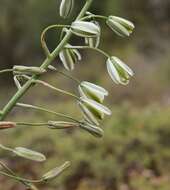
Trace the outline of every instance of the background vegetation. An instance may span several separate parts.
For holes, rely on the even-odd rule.
[[[113,14],[127,18],[133,21],[136,26],[136,30],[129,40],[117,37],[106,28],[102,31],[104,35],[102,48],[107,50],[112,54],[121,58],[132,67],[135,72],[135,76],[128,87],[117,86],[111,82],[107,75],[103,57],[95,53],[83,50],[84,58],[81,65],[77,65],[76,70],[72,73],[82,80],[88,80],[106,87],[110,92],[110,97],[106,103],[112,107],[113,115],[109,120],[107,117],[103,124],[105,135],[103,139],[99,140],[92,137],[82,131],[50,131],[44,128],[20,128],[16,130],[1,132],[0,137],[0,142],[12,146],[25,146],[45,153],[49,159],[45,164],[41,164],[35,165],[31,162],[17,159],[4,152],[0,151],[0,158],[20,174],[24,174],[26,177],[35,178],[45,171],[66,160],[72,161],[72,167],[62,176],[48,185],[48,187],[42,185],[40,189],[83,190],[91,189],[102,190],[168,190],[170,185],[170,143],[169,139],[170,135],[170,66],[169,62],[170,58],[169,51],[170,16],[169,10],[170,4],[170,0],[130,0],[126,1],[120,0],[107,0],[103,1],[94,1],[92,9],[95,13]],[[16,64],[35,65],[39,65],[44,59],[40,44],[40,34],[43,28],[50,24],[66,22],[59,18],[58,11],[59,0],[53,0],[49,1],[35,0],[0,0],[0,69],[11,67]],[[61,96],[37,86],[29,91],[29,93],[21,101],[38,105],[47,105],[51,108],[74,115],[78,115],[77,110],[72,100]],[[13,84],[12,75],[4,75],[0,77],[0,107],[4,105],[16,90]],[[27,111],[20,109],[16,109],[8,116],[8,120],[45,121],[49,116],[37,112]],[[68,81],[60,75],[51,74],[45,76],[51,83],[74,91],[76,87],[74,83]],[[0,176],[0,189],[4,190],[22,190],[23,187],[8,179]],[[51,49],[57,45],[59,33],[53,30],[48,36]],[[83,3],[81,0],[76,0],[78,5],[80,5],[76,7],[75,16]],[[57,59],[54,64],[62,68],[61,63]],[[81,44],[75,38],[74,44]]]

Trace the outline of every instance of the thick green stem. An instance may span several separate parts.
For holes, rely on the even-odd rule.
[[[16,94],[12,97],[4,108],[3,107],[2,114],[0,116],[0,121],[4,120],[8,114],[13,108],[19,100],[20,98],[24,96],[24,95],[31,86],[33,86],[33,82],[38,79],[40,75],[35,75],[23,85],[21,89],[18,90]],[[41,64],[40,68],[47,69],[48,67],[55,59],[58,55],[59,53],[64,47],[68,42],[68,41],[72,35],[72,33],[70,29],[69,31],[53,52],[52,52],[50,57],[46,58],[42,65]],[[89,8],[93,0],[87,0],[84,6],[76,19],[76,20],[80,20],[85,14],[86,12]]]

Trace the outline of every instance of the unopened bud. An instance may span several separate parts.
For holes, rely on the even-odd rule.
[[[42,154],[38,152],[34,151],[31,150],[26,148],[21,147],[17,147],[13,150],[13,154],[14,153],[18,156],[23,157],[27,159],[29,159],[35,161],[41,162],[46,160],[46,157]]]
[[[35,74],[42,74],[46,72],[46,70],[42,68],[38,67],[34,67],[20,66],[17,65],[13,67],[14,73],[15,75],[20,74],[29,74],[27,75],[32,74],[30,75]]]
[[[16,123],[12,122],[0,122],[0,130],[8,129],[11,128],[15,128],[16,127]]]
[[[64,18],[67,18],[71,13],[73,9],[74,5],[74,0],[62,0],[60,6],[60,16]]]
[[[57,121],[49,121],[48,123],[48,127],[51,129],[64,129],[71,128],[77,126],[77,123],[71,122]]]
[[[42,176],[43,181],[44,180],[47,180],[52,179],[58,176],[66,169],[70,166],[70,162],[68,161],[66,162],[62,165],[53,169]]]

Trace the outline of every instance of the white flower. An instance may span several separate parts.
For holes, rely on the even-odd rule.
[[[92,124],[99,125],[98,120],[102,120],[103,119],[105,114],[107,115],[111,115],[111,111],[105,106],[91,99],[84,97],[80,97],[81,102],[79,102],[80,107],[84,115],[85,119],[86,120]]]
[[[94,37],[86,37],[85,40],[85,44],[89,45],[87,46],[94,48],[92,47],[97,48],[98,48],[100,44],[101,33],[101,29],[99,23],[95,21],[96,22],[91,22],[99,26],[100,31],[99,35],[98,35]]]
[[[82,37],[92,37],[99,36],[100,34],[100,27],[94,23],[85,21],[76,21],[72,23],[71,28],[72,32],[76,35]]]
[[[80,102],[79,102],[78,106],[79,105],[82,112],[85,120],[90,123],[95,125],[99,125],[99,124],[98,120],[102,117],[103,119],[103,115],[99,117],[96,117],[96,114],[94,114],[89,110],[87,106]]]
[[[109,74],[112,79],[116,84],[120,84],[127,85],[129,83],[130,77],[132,77],[134,74],[134,72],[124,63],[118,58],[116,57],[110,57],[109,59],[108,57],[107,64],[107,69]]]
[[[78,50],[69,48],[66,47],[71,47],[71,45],[67,44],[67,45],[59,54],[60,59],[62,62],[65,68],[65,69],[69,70],[73,70],[74,69],[74,65],[79,61],[81,60],[81,56]]]
[[[130,35],[133,31],[135,27],[133,23],[123,18],[114,16],[109,16],[106,22],[109,27],[117,34],[120,36],[125,37]]]
[[[86,81],[83,81],[79,86],[79,92],[82,97],[85,97],[90,98],[100,103],[102,103],[104,99],[105,96],[108,96],[108,92],[102,87]]]
[[[74,0],[62,0],[60,6],[60,16],[64,18],[67,18],[71,13],[74,6]]]

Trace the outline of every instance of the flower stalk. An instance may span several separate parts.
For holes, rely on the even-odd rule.
[[[90,49],[98,52],[103,55],[107,58],[111,57],[110,56],[109,54],[102,50],[101,49],[89,46],[74,46],[70,47],[66,47],[72,49],[72,48],[77,49]]]
[[[25,83],[16,93],[9,101],[4,108],[3,107],[2,114],[0,116],[0,121],[4,120],[10,111],[14,108],[16,104],[20,99],[27,91],[31,87],[34,85],[33,82],[33,81],[38,79],[39,77],[39,75],[35,75]],[[72,32],[69,30],[62,40],[58,45],[55,50],[51,53],[51,56],[46,58],[40,67],[40,68],[45,69],[47,69],[49,65],[53,62],[60,52],[68,42],[68,41],[72,35]],[[85,14],[89,8],[93,1],[94,0],[87,0],[84,6],[77,17],[76,20],[80,20]]]
[[[135,27],[133,23],[123,18],[115,16],[107,16],[98,15],[88,12],[88,10],[93,0],[86,0],[86,3],[75,20],[69,25],[60,25],[56,24],[46,27],[41,34],[41,44],[45,54],[46,58],[39,67],[32,66],[16,65],[11,69],[0,70],[0,74],[11,72],[13,72],[13,76],[14,82],[17,88],[17,92],[9,101],[0,112],[0,130],[6,130],[12,128],[23,126],[30,127],[28,126],[47,127],[52,130],[65,129],[82,129],[85,131],[98,138],[103,136],[104,132],[100,126],[102,120],[104,119],[105,115],[111,115],[111,110],[104,105],[104,99],[109,94],[107,90],[97,84],[86,81],[80,81],[76,78],[52,66],[52,62],[58,57],[66,70],[70,71],[74,70],[76,63],[82,60],[82,56],[78,50],[88,49],[96,51],[103,55],[107,59],[106,63],[107,71],[111,78],[116,84],[127,85],[134,74],[130,67],[118,58],[110,55],[104,51],[98,48],[100,44],[102,31],[99,23],[97,19],[104,20],[107,26],[118,35],[122,37],[127,37],[132,34]],[[59,93],[69,96],[75,99],[82,114],[82,117],[80,121],[72,117],[72,116],[61,113],[39,106],[29,104],[19,103],[19,101],[26,93],[30,88],[38,84],[40,84]],[[66,169],[70,166],[70,162],[66,162],[62,165],[51,170],[38,179],[35,180],[22,178],[15,174],[10,168],[0,161],[1,171],[0,169],[0,174],[11,178],[21,183],[31,190],[38,190],[34,184],[39,183],[46,182],[58,176]],[[20,107],[26,109],[30,109],[57,116],[62,118],[65,120],[48,120],[45,122],[39,122],[35,123],[29,122],[14,122],[4,121],[4,120],[14,107]],[[40,79],[41,75],[42,76],[50,70],[58,73],[75,82],[76,82],[78,95],[56,87]],[[39,152],[22,147],[16,147],[13,149],[0,144],[0,148],[22,158],[32,160],[30,161],[42,162],[46,160],[46,156]],[[61,29],[60,37],[60,41],[56,48],[52,51],[49,50],[45,37],[47,32],[53,28]],[[61,0],[59,11],[61,17],[66,18],[70,16],[74,7],[75,0]],[[73,36],[83,38],[85,45],[79,46],[72,46],[69,39]]]
[[[69,116],[65,114],[56,112],[42,107],[28,104],[18,103],[17,102],[16,106],[24,108],[33,109],[39,111],[44,112],[55,115],[55,116],[60,117],[71,120],[72,121],[79,122],[79,121],[70,116]]]

